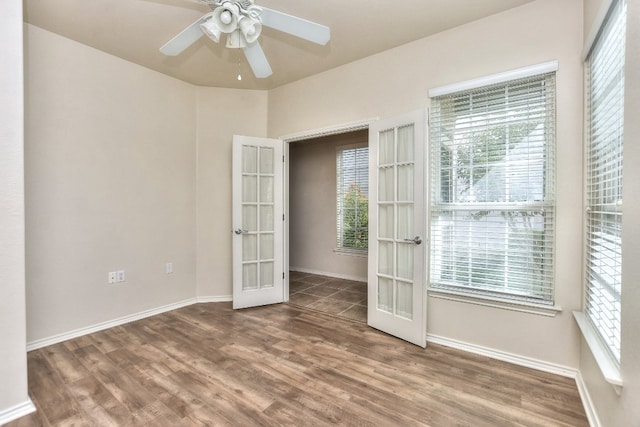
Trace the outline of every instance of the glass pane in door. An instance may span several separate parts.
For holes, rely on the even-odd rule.
[[[397,160],[399,163],[406,162],[413,162],[414,158],[414,127],[413,125],[398,127],[398,137]]]
[[[382,165],[390,164],[394,162],[394,129],[390,129],[379,133],[379,160],[377,164]]]
[[[256,235],[249,234],[245,234],[241,237],[243,238],[243,261],[254,261],[258,259],[258,255],[256,241]]]
[[[257,177],[249,175],[244,175],[242,179],[243,185],[243,202],[257,202]]]
[[[274,174],[274,149],[266,147],[260,147],[260,172],[263,174]]]
[[[243,287],[243,290],[250,290],[258,288],[257,269],[257,263],[243,264],[243,279],[242,283]]]
[[[257,173],[257,147],[253,146],[248,146],[244,145],[242,150],[242,154],[243,160],[242,165],[243,165],[242,169],[243,173]]]
[[[393,239],[394,233],[394,205],[385,205],[379,204],[379,222],[380,226],[379,231],[379,237],[387,239]]]
[[[378,309],[386,312],[393,313],[393,280],[388,279],[380,277],[378,280]]]
[[[246,204],[242,206],[243,216],[242,220],[243,220],[242,226],[243,230],[251,232],[257,231],[257,206]]]
[[[378,246],[379,250],[379,254],[378,258],[379,262],[378,269],[378,273],[381,274],[391,276],[393,275],[393,242],[380,241]]]
[[[274,287],[274,262],[260,262],[260,288]]]
[[[264,202],[271,203],[273,202],[273,193],[274,189],[273,184],[273,176],[260,176],[260,201],[264,203]]]
[[[274,222],[273,205],[260,205],[260,232],[272,232],[274,228]]]
[[[273,259],[274,253],[274,238],[273,234],[262,234],[260,237],[260,251],[261,259]]]
[[[414,193],[413,186],[414,179],[413,174],[413,165],[398,165],[398,180],[397,197],[398,201],[412,201]]]
[[[399,316],[411,320],[413,316],[413,283],[409,282],[397,281],[397,287],[396,306],[395,313]]]
[[[397,224],[398,236],[402,239],[411,239],[415,237],[414,226],[413,204],[398,204],[397,209],[398,210],[397,217]]]
[[[413,243],[397,243],[397,263],[396,272],[397,277],[402,279],[411,280],[413,276],[413,253],[414,247]]]

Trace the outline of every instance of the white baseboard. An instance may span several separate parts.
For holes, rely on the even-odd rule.
[[[193,298],[156,308],[125,316],[109,321],[93,325],[75,330],[50,337],[33,341],[27,343],[27,351],[35,350],[44,347],[103,330],[166,312],[187,306],[198,302],[196,298]]]
[[[427,341],[432,343],[441,345],[488,357],[518,365],[570,378],[577,378],[579,371],[576,369],[531,358],[498,350],[459,341],[435,335],[427,334]]]
[[[427,334],[427,341],[433,343],[484,356],[518,365],[574,379],[590,426],[593,427],[602,427],[594,405],[582,376],[578,369],[568,367],[518,355],[472,344],[467,343],[435,335]]]
[[[291,267],[290,265],[289,270],[304,273],[319,275],[341,279],[349,280],[367,283],[367,277],[363,277],[348,275],[339,274],[337,273],[327,272],[316,270],[297,267]]]
[[[225,296],[217,296],[201,297],[197,297],[196,300],[197,303],[205,303],[226,302],[232,302],[233,298],[232,295],[227,295]]]
[[[601,427],[602,425],[597,415],[595,407],[588,391],[588,389],[580,372],[578,371],[576,378],[575,378],[578,391],[585,410],[588,421],[591,427]]]
[[[22,403],[4,410],[0,410],[0,426],[5,424],[36,411],[36,407],[30,399]]]
[[[198,303],[223,302],[228,302],[232,301],[232,295],[227,295],[216,297],[198,297],[185,300],[160,307],[129,315],[112,320],[50,337],[33,341],[27,343],[27,351],[31,351],[92,333],[138,320]]]

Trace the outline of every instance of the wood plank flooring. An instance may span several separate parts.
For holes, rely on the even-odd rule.
[[[230,303],[197,304],[33,351],[28,353],[29,391],[38,411],[13,422],[7,426],[322,426],[588,426],[574,380],[564,378],[432,344],[422,349],[374,330],[361,323],[338,318],[286,304],[233,311]]]

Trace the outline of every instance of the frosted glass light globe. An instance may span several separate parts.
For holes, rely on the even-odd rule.
[[[222,23],[226,24],[230,24],[232,22],[232,18],[231,11],[230,13],[227,9],[220,14],[220,19]]]

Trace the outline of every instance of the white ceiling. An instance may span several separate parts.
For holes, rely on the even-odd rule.
[[[166,57],[157,50],[176,34],[210,10],[208,6],[185,0],[24,0],[25,20],[29,23],[92,47],[196,85],[218,87],[257,89],[270,89],[472,21],[522,5],[534,0],[416,0],[394,1],[370,0],[330,0],[318,1],[256,0],[257,4],[330,26],[332,40],[325,46],[320,46],[268,28],[263,29],[260,41],[273,70],[273,75],[266,79],[255,79],[240,50],[227,48],[204,37],[177,57]],[[243,77],[242,82],[236,79],[239,69]]]

